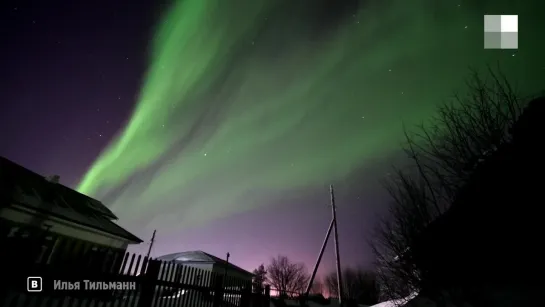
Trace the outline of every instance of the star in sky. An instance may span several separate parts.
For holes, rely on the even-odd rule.
[[[317,196],[323,187],[313,184],[314,179],[340,177],[353,166],[368,162],[367,156],[389,158],[381,144],[398,144],[397,138],[402,137],[401,116],[420,121],[431,106],[450,94],[469,67],[490,56],[492,62],[509,57],[507,73],[519,66],[524,85],[532,83],[529,60],[540,48],[523,48],[516,52],[483,52],[480,5],[455,3],[434,6],[418,1],[409,5],[406,1],[396,0],[397,4],[386,10],[349,12],[342,16],[348,39],[339,36],[341,45],[306,50],[304,29],[319,28],[335,39],[337,26],[322,30],[323,19],[303,21],[309,10],[302,12],[302,19],[283,20],[273,11],[260,15],[252,29],[271,27],[270,31],[222,35],[223,29],[195,27],[195,36],[218,39],[218,45],[232,42],[233,59],[210,47],[209,39],[201,41],[203,54],[217,55],[217,65],[212,65],[199,78],[209,87],[206,94],[223,93],[221,100],[230,100],[239,88],[250,88],[259,78],[246,80],[245,69],[253,74],[268,76],[269,83],[261,84],[264,92],[246,100],[242,96],[231,105],[250,117],[260,118],[260,110],[252,111],[258,103],[282,104],[291,101],[307,101],[307,105],[286,103],[286,112],[278,112],[278,121],[239,132],[233,142],[224,139],[218,146],[203,147],[196,157],[206,163],[186,163],[188,155],[153,176],[153,181],[167,184],[154,184],[145,198],[160,200],[152,206],[134,210],[137,197],[125,208],[121,202],[105,201],[119,212],[120,220],[132,231],[145,236],[150,235],[138,219],[140,214],[153,225],[164,211],[177,218],[173,225],[188,217],[188,210],[175,210],[182,205],[196,209],[192,213],[198,214],[206,206],[217,203],[231,211],[248,209],[253,202],[263,204],[264,209],[282,204],[285,193],[273,191],[266,197],[252,195],[270,180],[277,190],[303,183],[301,190]],[[10,146],[0,148],[0,154],[15,159],[26,167],[45,175],[59,173],[65,184],[74,187],[107,147],[112,136],[121,134],[139,99],[147,75],[150,41],[155,18],[148,12],[158,10],[153,1],[136,1],[132,10],[120,10],[115,2],[63,5],[60,1],[59,7],[27,5],[8,9],[6,18],[0,16],[4,27],[17,32],[7,37],[2,49],[11,60],[3,67],[11,77],[6,88],[9,106],[0,110],[0,125]],[[305,213],[297,216],[295,222],[281,210],[257,211],[278,214],[270,225],[258,218],[208,224],[190,235],[186,232],[172,234],[175,240],[166,237],[156,249],[174,253],[181,241],[188,248],[201,248],[200,244],[214,238],[214,246],[207,251],[220,254],[232,246],[230,238],[251,232],[252,221],[259,221],[260,241],[273,242],[265,246],[249,240],[243,242],[241,249],[248,247],[247,257],[260,263],[281,248],[292,253],[294,260],[313,264],[315,244],[321,244],[322,234],[300,238],[301,244],[291,233],[278,235],[279,229],[288,229],[296,223],[304,224],[311,234],[315,229],[314,200],[301,195],[300,206]],[[356,194],[366,207],[340,209],[343,225],[372,224],[371,218],[365,223],[358,222],[364,217],[373,216],[375,207],[386,205],[379,188],[363,195],[360,188],[386,175],[382,168],[375,173],[365,172],[354,190],[339,193],[339,203],[353,201]],[[177,137],[185,134],[177,129],[180,118],[191,121],[192,117],[184,118],[182,99],[178,96],[173,103],[163,106],[170,111],[169,118],[154,123],[161,137],[166,137],[166,125]],[[325,146],[332,153],[324,154],[313,136],[330,119],[328,131],[334,130],[343,137],[331,138],[338,146]],[[210,117],[221,122],[199,127],[204,133],[194,133],[196,144],[202,144],[209,128],[237,122],[237,116]],[[305,114],[307,109],[320,116],[308,116],[304,125],[315,129],[287,129],[292,114]],[[259,136],[259,142],[271,150],[264,154],[255,147],[240,147],[253,142],[235,143],[245,134]],[[320,104],[321,90],[339,98],[337,107],[328,112]],[[215,17],[228,28],[240,11],[228,9]],[[268,50],[280,45],[283,51],[269,73]],[[214,97],[208,94],[201,104],[203,114],[210,114]],[[359,265],[365,256],[346,251],[347,263]],[[319,94],[303,93],[297,83],[305,79]],[[259,129],[270,130],[272,136],[283,131],[287,134],[264,141]],[[188,185],[166,191],[153,190],[175,182],[183,182]],[[321,67],[322,63],[350,63],[349,69]],[[234,82],[226,88],[220,88],[222,77],[233,75]],[[379,132],[380,147],[363,144]],[[499,6],[497,1],[487,0],[481,6],[489,11]],[[446,49],[440,41],[452,43],[445,33],[456,36],[457,43]],[[313,78],[329,68],[335,79]],[[247,62],[245,50],[250,43],[256,58]],[[305,67],[309,52],[322,60]],[[312,47],[320,43],[321,33],[312,32]],[[540,27],[525,27],[525,37],[536,37],[531,31]],[[364,238],[351,238],[343,236],[347,243],[364,242]],[[283,238],[291,238],[281,246],[268,247]],[[428,18],[433,12],[445,15],[446,19]],[[290,84],[281,83],[293,75],[299,77]],[[74,35],[71,24],[77,24],[80,35]],[[207,149],[214,150],[214,155],[208,159]],[[192,186],[193,180],[202,182],[207,184]],[[298,93],[302,96],[292,100],[291,93]],[[32,148],[43,147],[38,156]],[[542,74],[544,66],[541,61],[537,68]],[[373,14],[378,18],[366,18],[365,13]],[[183,64],[186,59],[181,57],[176,60]],[[113,169],[110,178],[118,178]],[[55,18],[62,11],[65,18]],[[358,36],[347,35],[357,30]],[[231,187],[234,180],[242,183]],[[22,123],[31,113],[32,119]],[[214,193],[205,192],[212,186]],[[125,161],[133,156],[130,151]],[[346,122],[346,113],[352,120]],[[359,129],[364,126],[375,129]],[[247,159],[239,160],[247,153]]]

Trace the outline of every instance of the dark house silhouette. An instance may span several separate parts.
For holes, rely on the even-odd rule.
[[[143,241],[113,222],[118,219],[107,207],[97,200],[82,194],[63,185],[58,182],[59,177],[46,178],[27,169],[3,157],[0,157],[0,240],[2,247],[0,254],[4,260],[11,259],[17,261],[29,261],[33,263],[52,263],[65,261],[69,254],[78,255],[88,255],[92,258],[108,262],[119,261],[130,244],[137,244]]]
[[[538,288],[543,286],[545,262],[539,251],[543,242],[544,226],[541,211],[544,202],[545,149],[543,145],[545,138],[545,96],[530,102],[510,131],[513,140],[502,145],[477,165],[469,183],[460,191],[455,201],[447,212],[430,224],[411,248],[411,255],[421,270],[424,283],[422,292],[434,293],[442,289],[455,289],[463,292],[466,297],[472,297],[477,306],[496,306],[497,301],[508,306],[520,306],[536,303],[536,295],[540,295]]]

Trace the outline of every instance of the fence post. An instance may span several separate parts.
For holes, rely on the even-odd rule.
[[[304,294],[299,294],[298,298],[300,306],[306,306],[307,298],[307,296],[303,293]]]
[[[261,304],[268,307],[269,305],[270,307],[270,285],[266,284],[268,285],[265,285],[265,300],[264,304]]]
[[[147,266],[145,262],[142,267],[146,268],[145,272],[142,272],[140,276],[143,277],[141,286],[139,298],[138,303],[138,307],[148,307],[152,305],[153,299],[155,295],[156,283],[158,279],[161,266],[161,263],[162,262],[150,259],[146,259],[147,261]]]
[[[240,306],[243,307],[248,307],[251,305],[252,293],[252,287],[251,283],[244,283],[243,286],[242,290],[241,288],[241,293]]]
[[[215,279],[214,280],[214,290],[213,307],[221,307],[223,304],[223,297],[224,293],[223,284],[223,276],[219,274],[217,274]]]

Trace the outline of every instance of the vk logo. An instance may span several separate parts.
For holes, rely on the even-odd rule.
[[[27,280],[27,291],[30,292],[41,292],[42,290],[42,278],[40,277],[28,277]]]

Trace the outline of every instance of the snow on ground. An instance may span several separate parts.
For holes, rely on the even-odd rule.
[[[307,301],[306,304],[309,307],[338,307],[340,306],[338,300],[334,299],[331,299],[329,304],[325,305],[320,304],[316,302],[311,301]],[[300,306],[300,305],[299,301],[295,300],[285,300],[286,305],[291,307],[292,306]],[[363,305],[358,305],[361,307],[369,307],[371,306]],[[271,307],[276,307],[271,301]]]
[[[362,305],[358,305],[361,307],[398,307],[403,306],[409,301],[415,298],[418,295],[415,293],[403,299],[382,302],[378,304],[370,306]],[[329,304],[325,305],[320,304],[316,302],[310,301],[306,302],[307,306],[312,307],[340,307],[338,300],[334,299],[330,299]],[[287,299],[283,302],[288,306],[300,306],[300,302],[297,300],[293,300]],[[277,307],[272,300],[269,307]]]
[[[382,302],[378,304],[370,306],[371,307],[395,307],[404,306],[407,302],[411,300],[417,296],[417,293],[414,293],[409,296],[405,298],[396,300],[393,300]]]

